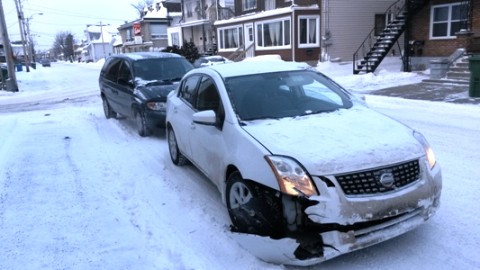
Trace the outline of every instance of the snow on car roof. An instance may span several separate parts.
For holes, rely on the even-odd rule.
[[[212,69],[219,73],[223,77],[228,77],[248,75],[254,74],[286,71],[295,70],[302,70],[310,68],[308,64],[300,62],[274,61],[251,61],[230,63],[222,65],[216,65],[207,67]]]
[[[174,53],[162,52],[134,52],[130,53],[126,53],[117,55],[120,57],[124,57],[129,58],[135,60],[152,58],[156,58],[169,57],[167,58],[176,57],[182,57],[179,55]]]

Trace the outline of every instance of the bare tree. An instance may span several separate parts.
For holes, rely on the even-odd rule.
[[[130,4],[138,11],[139,17],[140,18],[142,18],[144,15],[144,11],[145,7],[148,7],[153,5],[154,0],[140,0],[135,4]]]
[[[53,54],[56,56],[63,54],[68,59],[73,56],[73,45],[75,42],[73,34],[69,32],[58,32],[55,37],[55,38],[53,46]]]

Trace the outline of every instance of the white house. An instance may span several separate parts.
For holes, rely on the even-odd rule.
[[[87,25],[87,29],[85,31],[85,35],[87,39],[86,45],[83,49],[82,56],[82,61],[89,62],[96,62],[101,59],[105,58],[114,53],[112,44],[113,38],[119,34],[117,28],[110,25],[105,25],[99,24],[97,25]]]

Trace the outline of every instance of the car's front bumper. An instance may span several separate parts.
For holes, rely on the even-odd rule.
[[[148,128],[152,130],[152,129],[159,128],[163,128],[165,127],[166,115],[166,111],[160,111],[146,110],[146,123]]]
[[[302,200],[296,200],[292,198],[284,199],[284,210],[289,230],[288,237],[276,239],[254,235],[233,233],[239,244],[264,261],[280,264],[307,266],[321,262],[343,254],[364,248],[393,238],[411,230],[422,224],[436,212],[439,206],[442,184],[442,178],[439,165],[430,170],[423,166],[420,179],[413,184],[394,192],[379,196],[349,197],[344,195],[335,182],[334,177],[329,177],[334,185],[327,183],[318,178],[314,179],[321,195]]]

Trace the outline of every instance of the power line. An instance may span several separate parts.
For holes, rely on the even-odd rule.
[[[103,17],[94,17],[90,15],[79,13],[77,13],[65,12],[65,10],[55,9],[47,7],[35,5],[36,4],[29,4],[28,8],[24,8],[27,10],[35,12],[42,12],[49,11],[48,13],[65,16],[72,17],[85,18],[99,20],[106,20],[111,21],[109,20],[118,21],[125,21],[125,18],[110,18],[102,16]]]

